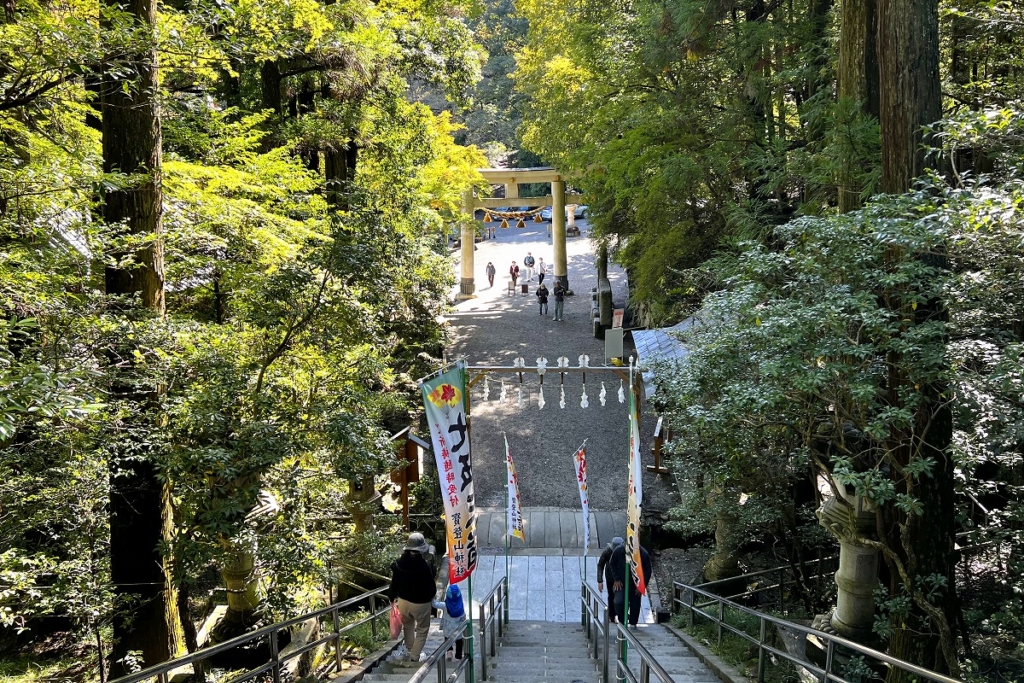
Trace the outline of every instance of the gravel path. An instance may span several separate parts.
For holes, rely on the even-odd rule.
[[[572,366],[578,365],[578,355],[590,355],[590,365],[604,365],[604,342],[592,337],[590,289],[596,286],[595,245],[587,236],[586,221],[577,221],[584,235],[567,239],[569,285],[576,295],[566,299],[564,323],[539,314],[533,280],[528,296],[507,294],[508,269],[512,259],[521,265],[528,251],[551,266],[553,252],[547,230],[550,224],[528,222],[525,229],[499,229],[497,239],[478,243],[474,261],[478,297],[456,303],[449,319],[454,332],[449,358],[465,357],[471,365],[497,364],[510,365],[520,354],[532,366],[538,357],[547,357],[549,369],[544,381],[545,408],[538,409],[539,379],[534,371],[523,376],[524,408],[517,407],[519,380],[515,375],[506,375],[506,399],[500,402],[501,376],[491,376],[489,398],[485,400],[482,380],[471,389],[472,441],[477,504],[484,506],[503,506],[505,474],[502,434],[506,432],[518,472],[523,507],[544,506],[580,509],[571,455],[587,439],[589,497],[591,510],[620,510],[626,508],[626,478],[628,453],[627,404],[618,403],[619,378],[609,373],[588,373],[585,380],[590,407],[581,409],[582,377],[577,373],[565,376],[565,409],[560,409],[559,374],[551,369],[560,355],[568,357]],[[645,474],[645,509],[664,509],[674,497],[667,484]],[[618,267],[609,266],[616,307],[626,306],[627,277]],[[645,465],[651,462],[649,443],[657,419],[644,414],[641,427]],[[484,268],[492,260],[498,272],[493,288],[488,288]],[[606,405],[602,408],[599,398],[602,381],[607,391]],[[551,289],[551,274],[544,281]]]

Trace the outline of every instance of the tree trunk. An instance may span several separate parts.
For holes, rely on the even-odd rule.
[[[955,631],[957,604],[954,576],[954,483],[951,453],[952,425],[947,385],[938,382],[918,388],[923,400],[916,410],[912,441],[902,434],[890,450],[901,467],[907,465],[918,444],[921,457],[934,461],[933,471],[916,480],[894,468],[892,475],[897,492],[912,495],[923,507],[918,514],[908,515],[891,504],[884,517],[890,522],[885,535],[897,558],[885,558],[892,571],[891,594],[923,595],[931,589],[922,579],[937,576],[947,580],[945,588],[936,588],[928,610],[914,602],[905,616],[893,615],[890,621],[893,633],[888,648],[889,655],[926,667],[958,674]],[[878,0],[878,57],[880,65],[880,124],[882,140],[883,190],[890,193],[906,192],[927,167],[922,126],[936,122],[942,114],[939,77],[938,0]],[[916,325],[949,318],[943,301],[934,298],[914,310],[902,300],[891,303]],[[901,373],[890,378],[889,399],[899,405],[901,392],[911,391],[909,378]],[[944,254],[920,256],[933,267],[946,268]],[[909,679],[907,675],[891,668],[886,680],[891,682]]]
[[[103,171],[135,175],[132,188],[105,193],[103,215],[108,224],[123,224],[127,233],[143,237],[145,244],[133,253],[134,262],[124,267],[105,268],[106,294],[129,297],[114,304],[115,310],[126,310],[137,305],[156,317],[164,314],[164,286],[162,241],[161,134],[157,95],[157,62],[153,41],[128,58],[123,70],[116,75],[105,74],[101,98]],[[173,519],[169,489],[157,479],[157,467],[147,452],[134,448],[111,455],[110,532],[111,574],[119,609],[114,621],[113,677],[125,673],[124,658],[129,652],[140,652],[145,667],[164,661],[182,651],[182,635],[175,590],[158,546],[171,538]],[[142,415],[155,393],[136,387],[131,368],[112,369],[112,394],[138,404]],[[127,4],[105,0],[109,8],[125,10],[138,24],[143,35],[153,35],[156,19],[155,0],[128,0]],[[134,349],[129,346],[115,351],[116,361],[132,357]]]
[[[847,101],[858,103],[860,114],[878,119],[879,110],[879,80],[877,49],[877,0],[844,0],[842,7],[838,85],[838,92],[840,103]],[[840,212],[845,213],[860,208],[863,188],[857,178],[857,166],[863,163],[852,147],[844,149],[838,181],[838,203]],[[841,106],[839,111],[850,111]]]
[[[880,94],[880,120],[882,143],[882,188],[886,193],[902,193],[909,189],[913,180],[922,174],[926,168],[925,161],[923,126],[935,123],[941,116],[941,98],[939,72],[938,0],[878,0],[878,47]]]

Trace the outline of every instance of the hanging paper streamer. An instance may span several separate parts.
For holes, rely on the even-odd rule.
[[[560,400],[559,404],[561,409],[564,409],[566,404],[565,397],[564,384],[560,389]]]
[[[543,391],[543,387],[542,384],[539,390],[538,405],[538,409],[543,409],[546,403]]]
[[[489,400],[489,396],[490,390],[488,377],[485,375],[483,386],[483,397],[485,401]]]
[[[618,390],[618,401],[621,403],[625,403],[625,394],[622,381],[620,378],[620,386]]]
[[[601,385],[601,390],[599,394],[599,399],[602,407],[606,405],[606,399],[607,393],[605,384],[602,380]]]
[[[586,384],[583,385],[583,390],[580,403],[581,408],[587,408],[589,405],[589,401],[588,396],[586,390]]]
[[[517,407],[521,409],[525,407],[524,394],[522,384],[518,388]]]
[[[501,381],[501,386],[499,398],[499,402],[503,402],[506,400],[507,392],[507,388],[506,384],[504,380]]]

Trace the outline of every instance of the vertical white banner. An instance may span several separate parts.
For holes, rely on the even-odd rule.
[[[630,561],[630,572],[639,592],[645,595],[646,589],[641,560],[640,545],[640,524],[642,501],[642,493],[639,420],[635,386],[630,386],[629,418],[630,442],[628,490],[626,551]]]
[[[573,459],[582,507],[585,555],[589,548],[589,507],[587,477],[587,468],[585,448],[585,442],[574,454]]]
[[[438,473],[440,488],[445,508],[447,545],[449,557],[449,584],[455,584],[469,577],[476,565],[478,552],[475,530],[475,509],[470,447],[470,435],[466,416],[467,400],[465,388],[465,365],[461,363],[452,369],[431,380],[423,382],[421,387]]]
[[[507,534],[511,537],[516,537],[525,542],[525,531],[517,476],[506,435],[504,439],[507,470],[508,522]]]

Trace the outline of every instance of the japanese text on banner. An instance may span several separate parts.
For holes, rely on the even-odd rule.
[[[579,448],[575,453],[573,457],[577,481],[582,507],[584,538],[584,550],[589,549],[589,505],[587,483],[587,466],[585,449],[585,445]]]
[[[478,552],[475,529],[475,508],[468,422],[466,417],[465,382],[465,365],[460,363],[456,367],[421,385],[445,510],[447,543],[449,558],[449,583],[455,584],[469,577],[476,565]]]
[[[630,572],[640,593],[645,594],[646,588],[641,559],[640,546],[640,525],[642,498],[639,421],[635,387],[631,387],[629,410],[630,445],[628,484],[627,525],[626,551],[630,564]]]
[[[516,537],[525,542],[525,531],[517,476],[514,463],[509,448],[507,437],[505,437],[505,450],[507,470],[508,520],[508,527],[507,532],[510,537]]]

